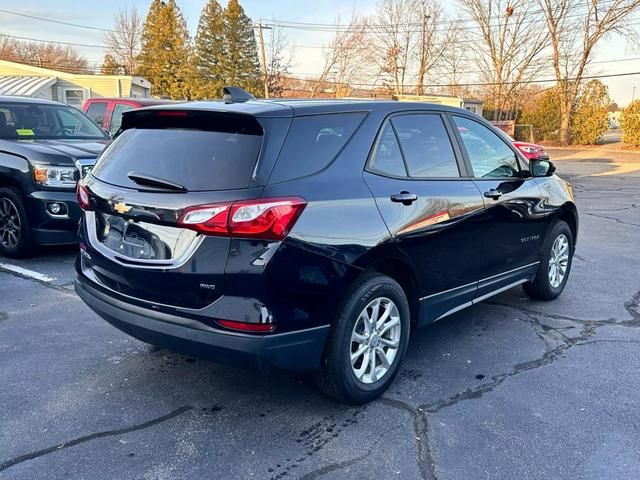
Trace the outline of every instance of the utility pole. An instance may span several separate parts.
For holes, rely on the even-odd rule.
[[[264,88],[264,92],[265,98],[269,98],[268,75],[266,60],[265,48],[263,32],[264,29],[271,29],[272,27],[263,26],[261,19],[256,27],[259,32],[259,36],[261,55],[262,70],[263,76]]]

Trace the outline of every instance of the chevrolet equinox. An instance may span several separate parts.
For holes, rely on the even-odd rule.
[[[78,184],[77,195],[83,214],[80,226],[80,253],[76,266],[76,291],[95,312],[125,333],[150,344],[238,366],[267,370],[311,370],[321,391],[344,402],[363,403],[378,397],[392,383],[408,344],[410,332],[520,284],[532,299],[551,300],[562,292],[569,276],[578,228],[578,217],[571,185],[554,174],[554,165],[546,159],[526,160],[505,135],[477,115],[460,109],[422,103],[340,100],[257,100],[232,87],[225,102],[205,102],[157,106],[125,112],[120,133],[100,156],[94,169]]]

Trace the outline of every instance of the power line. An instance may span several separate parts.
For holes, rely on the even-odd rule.
[[[499,86],[505,86],[517,84],[527,84],[550,83],[558,82],[554,77],[550,79],[539,79],[525,80],[514,82],[482,82],[460,83],[436,84],[424,84],[423,87],[428,88],[463,87]],[[620,77],[640,75],[640,71],[635,72],[629,72],[614,74],[610,74],[582,76],[581,80],[599,79]],[[368,83],[346,82],[324,81],[321,83],[332,84],[347,84],[352,87],[377,87],[381,85]],[[416,88],[420,86],[416,84],[403,84],[402,88]],[[302,81],[310,81],[312,80],[285,76],[285,78]],[[578,80],[576,78],[564,78],[563,81],[569,82]]]
[[[348,24],[303,22],[290,20],[276,19],[264,20],[264,25],[277,26],[281,27],[301,30],[335,32],[341,31],[345,32],[361,28],[360,26],[352,27]],[[0,9],[0,12],[4,13],[67,26],[92,30],[106,32],[112,32],[115,30],[98,27],[62,21],[23,13],[5,9]],[[392,26],[381,24],[367,24],[366,28],[373,30],[385,31],[385,29],[400,27],[422,27],[421,23],[413,22],[408,23],[398,23]],[[445,19],[433,22],[434,25],[442,25],[454,23],[475,23],[475,20],[471,18],[453,20]],[[524,20],[520,23],[545,23],[547,18],[533,18],[529,20]],[[524,10],[528,16],[544,14],[544,10],[539,9],[535,10]],[[489,18],[489,26],[498,28],[509,24],[509,22],[495,24],[491,24],[492,18]],[[570,18],[578,16],[584,16],[584,12],[570,14],[565,18]],[[461,29],[478,29],[479,25],[474,25],[470,27],[458,27]],[[612,0],[608,4],[602,5],[606,8],[607,6],[611,7],[615,2]]]
[[[0,12],[23,17],[54,23],[62,25],[80,28],[100,31],[107,32],[111,32],[112,30],[96,27],[67,22],[41,17],[13,11],[2,9],[0,9]]]
[[[517,81],[491,82],[443,83],[424,84],[423,87],[428,88],[463,87],[504,86],[519,84],[535,84],[554,83],[558,81],[554,78],[536,79]],[[581,80],[612,78],[632,76],[640,75],[640,71],[611,74],[581,76]],[[381,87],[378,83],[349,82],[343,82],[327,80],[323,80],[321,83],[332,85],[346,84],[352,87]],[[282,75],[283,78],[296,81],[313,83],[319,81],[318,79],[302,78],[291,75]],[[64,70],[68,73],[72,73],[87,74],[87,70],[80,67],[74,67],[70,66]],[[203,80],[200,76],[193,75],[180,76],[182,80]],[[405,84],[401,87],[411,89],[421,86],[417,84]],[[578,80],[574,77],[562,79],[569,82]],[[96,73],[89,71],[89,74]]]
[[[106,45],[90,44],[50,40],[46,40],[34,38],[13,35],[1,33],[0,36],[1,38],[2,36],[21,40],[37,42],[44,43],[49,43],[62,45],[73,46],[85,47],[92,48],[97,48],[106,49]],[[117,50],[124,50],[128,51],[129,49],[125,47],[122,47]],[[139,52],[139,48],[134,50]]]

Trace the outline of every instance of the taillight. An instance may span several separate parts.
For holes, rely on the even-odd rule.
[[[205,234],[216,235],[228,235],[228,221],[231,204],[226,204],[221,204],[203,205],[194,207],[190,207],[184,210],[177,223],[181,226],[193,229]]]
[[[83,181],[78,181],[76,187],[76,194],[78,202],[80,206],[83,210],[90,210],[90,202],[88,189],[86,187],[82,182]]]
[[[190,228],[205,234],[213,235],[247,237],[271,240],[281,240],[285,238],[306,206],[306,201],[298,197],[261,199],[235,202],[205,205],[186,208],[178,220],[178,225],[186,228]]]

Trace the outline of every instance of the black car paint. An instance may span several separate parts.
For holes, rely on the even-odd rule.
[[[41,245],[69,244],[77,242],[77,227],[81,212],[73,189],[45,187],[34,182],[33,170],[35,165],[75,166],[77,161],[93,162],[104,148],[109,138],[105,135],[104,140],[58,139],[0,139],[0,185],[17,189],[24,200],[29,222],[35,243]],[[50,216],[46,209],[47,202],[63,202],[67,204],[69,212],[65,218]],[[12,99],[6,99],[12,103],[57,104],[56,102],[30,99]]]
[[[395,179],[367,171],[366,165],[375,139],[386,117],[402,112],[435,112],[444,116],[473,114],[442,106],[393,102],[301,102],[289,101],[224,105],[207,103],[176,106],[171,108],[213,109],[251,115],[270,128],[250,189],[234,191],[175,193],[153,193],[115,187],[90,176],[85,182],[94,207],[113,214],[115,202],[124,202],[135,211],[151,211],[159,223],[173,224],[186,206],[242,198],[264,198],[298,195],[309,203],[285,241],[278,242],[208,236],[195,254],[175,269],[159,271],[107,259],[88,239],[86,216],[80,228],[81,254],[77,263],[76,288],[88,304],[109,321],[137,338],[184,350],[185,344],[166,330],[178,323],[186,328],[179,336],[208,351],[208,356],[233,363],[234,356],[217,355],[207,348],[239,335],[215,325],[216,318],[258,323],[273,321],[277,325],[274,334],[250,335],[257,343],[270,336],[319,332],[316,341],[323,343],[328,328],[355,277],[369,268],[394,276],[408,293],[414,319],[421,326],[473,303],[492,292],[532,279],[541,256],[540,247],[552,219],[563,218],[577,231],[577,214],[571,189],[558,177],[479,180],[472,178],[464,147],[451,134],[462,178],[429,180]],[[279,183],[267,182],[293,115],[365,111],[368,115],[345,147],[324,170],[309,176]],[[322,348],[310,349],[303,361],[297,353],[289,361],[281,360],[285,350],[249,351],[261,368],[309,369],[319,367]],[[214,285],[216,290],[201,293],[201,303],[184,304],[188,292],[202,283]],[[417,194],[417,201],[409,205],[389,201],[390,196],[403,190]],[[124,325],[116,312],[141,316]],[[482,194],[492,188],[503,193],[496,201]],[[198,336],[204,332],[219,336],[210,341]],[[528,164],[509,142],[525,169]],[[143,297],[157,288],[159,298]],[[289,346],[299,344],[292,338],[283,341]],[[487,121],[471,117],[495,131]],[[160,322],[145,327],[151,317]],[[445,210],[448,217],[436,217]]]
[[[24,199],[35,242],[41,245],[48,245],[74,243],[77,241],[77,226],[81,213],[73,190],[47,187],[36,184],[33,179],[33,165],[49,165],[74,166],[77,160],[94,160],[104,147],[104,143],[99,143],[93,140],[89,141],[73,140],[66,141],[40,140],[0,140],[0,185],[17,188]],[[48,214],[45,207],[47,202],[65,202],[70,210],[66,218],[56,218]]]

